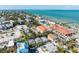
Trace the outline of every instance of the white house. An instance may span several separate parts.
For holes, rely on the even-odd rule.
[[[10,40],[6,46],[7,47],[13,47],[14,45],[14,40]]]
[[[51,53],[57,51],[57,47],[53,44],[49,42],[44,46],[47,48],[47,49],[49,53]]]
[[[43,42],[47,42],[48,40],[49,39],[45,37],[41,37],[41,38]]]
[[[17,30],[21,30],[22,29],[22,25],[17,25],[16,28]]]
[[[39,47],[37,49],[39,53],[52,53],[56,51],[57,51],[57,47],[51,43],[49,42],[47,43],[46,44],[46,45]]]
[[[21,37],[21,33],[20,30],[16,30],[14,33],[14,37],[17,38]]]

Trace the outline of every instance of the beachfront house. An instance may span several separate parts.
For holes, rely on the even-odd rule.
[[[41,16],[36,15],[35,18],[37,20],[41,19]]]
[[[55,30],[61,34],[65,36],[71,36],[73,33],[67,29],[57,24],[53,25],[50,27]]]
[[[56,23],[54,21],[47,19],[44,20],[51,25],[54,25]]]
[[[31,17],[31,16],[27,14],[25,18],[28,19]]]
[[[49,26],[49,23],[44,20],[46,19],[41,20],[40,18],[39,22],[40,24],[45,26]]]

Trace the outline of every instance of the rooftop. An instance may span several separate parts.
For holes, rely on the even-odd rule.
[[[67,29],[57,24],[56,24],[51,27],[64,35],[66,35],[66,36],[70,34],[72,34],[70,33],[72,32]]]
[[[45,26],[39,25],[41,26],[37,26],[37,29],[44,31],[48,30],[47,29]]]
[[[53,34],[48,34],[48,39],[51,40],[55,39],[57,37]]]

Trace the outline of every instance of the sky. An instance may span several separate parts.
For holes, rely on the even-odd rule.
[[[7,9],[36,9],[34,10],[39,9],[43,9],[41,10],[46,9],[59,10],[79,10],[79,5],[0,5],[0,10]]]

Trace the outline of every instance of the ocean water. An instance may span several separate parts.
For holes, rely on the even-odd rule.
[[[63,22],[61,21],[69,22],[77,24],[79,24],[79,10],[27,10],[25,11],[36,15],[44,16],[50,19],[56,21],[58,21]]]

